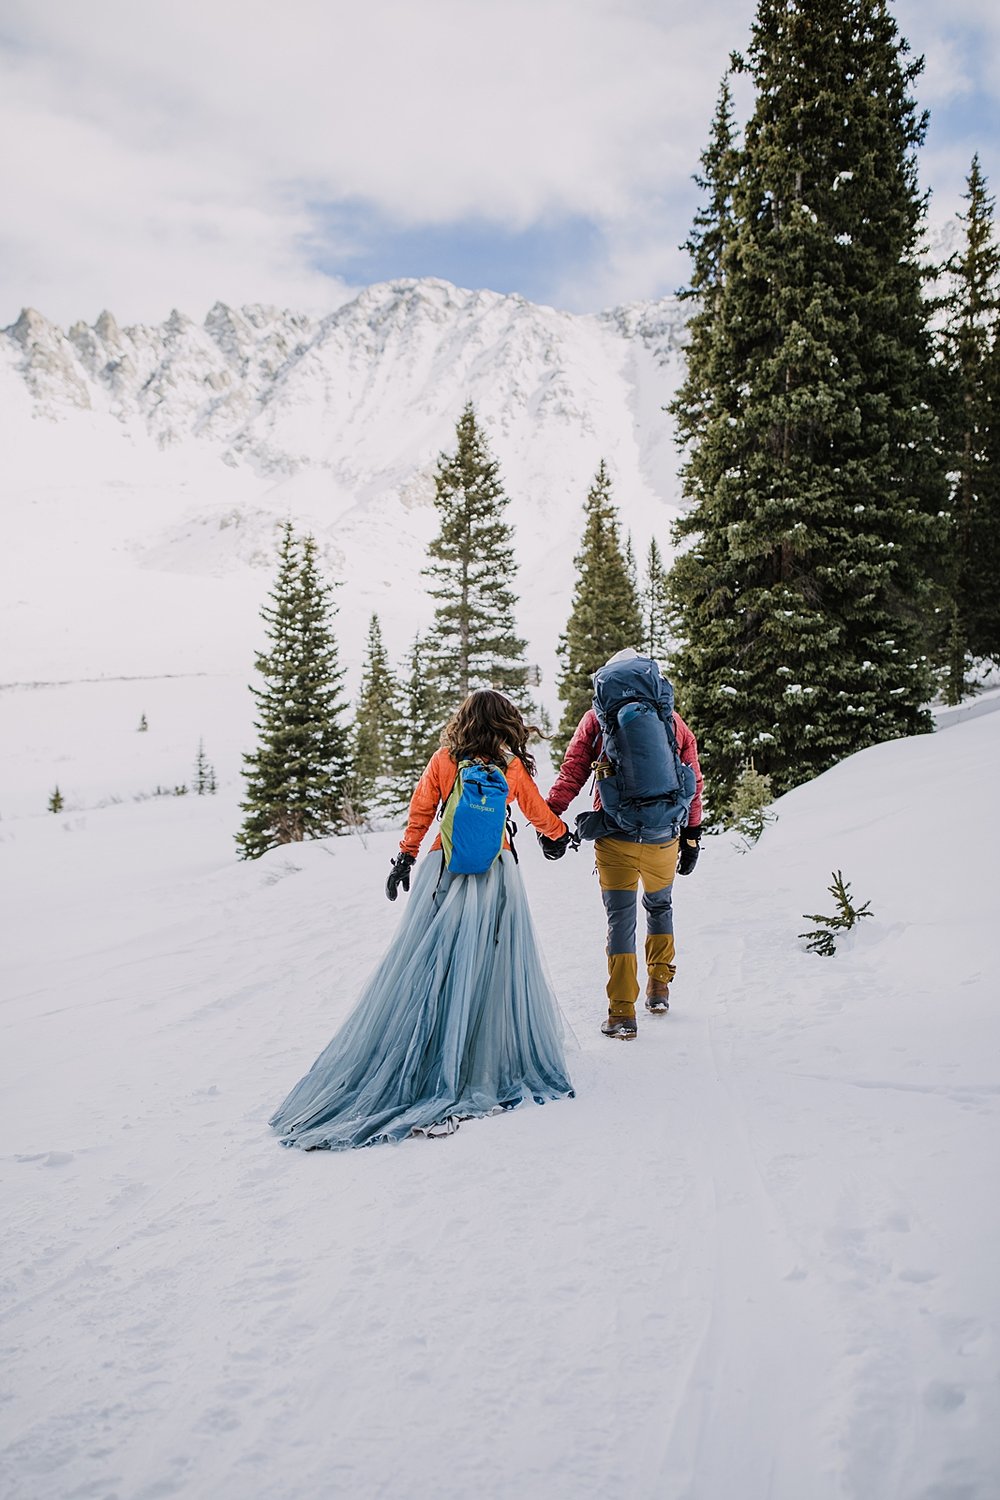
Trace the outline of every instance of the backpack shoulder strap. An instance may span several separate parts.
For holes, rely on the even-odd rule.
[[[445,767],[445,773],[441,780],[439,787],[440,800],[437,815],[439,822],[443,816],[448,801],[458,782],[460,769],[460,764],[456,764],[450,753],[443,763]]]

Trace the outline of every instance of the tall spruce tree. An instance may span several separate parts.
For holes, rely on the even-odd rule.
[[[666,571],[656,539],[652,538],[647,552],[645,572],[641,594],[643,634],[640,649],[648,656],[661,660],[668,655],[670,647],[669,625],[671,610]]]
[[[256,666],[264,685],[251,687],[257,706],[258,747],[243,757],[247,798],[240,804],[246,815],[236,840],[242,857],[253,858],[280,844],[327,836],[343,827],[343,806],[350,778],[346,733],[339,722],[344,709],[341,668],[331,622],[334,609],[331,586],[320,577],[314,538],[297,538],[289,522],[281,530],[277,579],[262,612],[270,647],[256,656]]]
[[[924,564],[943,497],[943,473],[930,401],[930,341],[918,249],[924,207],[916,185],[915,153],[927,127],[909,95],[920,70],[880,0],[760,0],[745,68],[756,87],[756,104],[741,147],[734,146],[725,96],[703,164],[710,195],[692,238],[696,314],[684,385],[673,408],[686,454],[683,486],[692,506],[676,529],[685,546],[669,573],[675,630],[683,644],[673,658],[688,714],[699,733],[714,801],[724,802],[750,757],[779,793],[829,766],[850,750],[927,727],[928,670],[920,648],[919,612],[926,593]]]
[[[357,706],[351,732],[352,800],[355,811],[362,816],[388,816],[395,810],[396,797],[392,787],[400,758],[403,729],[402,695],[385,649],[378,615],[374,612],[370,620]]]
[[[684,247],[691,257],[691,283],[679,293],[681,300],[690,303],[686,373],[670,409],[676,420],[679,441],[697,452],[711,420],[732,403],[723,325],[719,316],[724,278],[724,254],[735,233],[734,201],[740,158],[735,125],[732,95],[727,75],[721,84],[708,145],[700,157],[701,169],[693,178],[706,199],[695,215],[693,227]],[[685,469],[686,493],[693,498],[701,495],[710,484],[710,475],[689,461]]]
[[[516,633],[514,615],[517,599],[511,586],[517,569],[513,553],[513,529],[503,518],[508,500],[470,401],[464,409],[456,428],[457,444],[454,454],[441,456],[435,478],[439,533],[428,549],[432,560],[423,571],[430,579],[429,593],[437,601],[433,625],[425,640],[424,662],[446,714],[475,687],[494,686],[526,705],[525,643]]]
[[[976,154],[967,181],[964,244],[949,262],[950,292],[946,299],[944,424],[952,478],[949,508],[950,528],[947,579],[946,697],[950,703],[959,703],[969,683],[967,673],[974,657],[1000,658],[1000,351],[1000,255],[994,235],[994,204]]]
[[[613,503],[610,475],[602,458],[585,502],[585,523],[579,551],[574,559],[577,575],[569,621],[557,649],[563,665],[558,680],[558,693],[564,708],[554,740],[554,750],[561,757],[579,721],[593,701],[592,675],[612,654],[625,647],[641,648],[643,637],[642,615],[636,589],[622,545],[616,508]]]

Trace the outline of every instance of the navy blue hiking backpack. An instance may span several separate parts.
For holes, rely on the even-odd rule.
[[[601,809],[577,815],[577,831],[584,838],[623,837],[635,842],[662,843],[678,837],[686,822],[697,784],[692,768],[680,760],[674,726],[672,685],[661,674],[654,659],[638,656],[604,665],[594,676],[594,707],[603,736],[603,755],[597,771]]]

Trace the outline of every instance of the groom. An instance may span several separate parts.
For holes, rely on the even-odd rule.
[[[636,946],[637,891],[641,880],[646,921],[645,960],[647,975],[645,1009],[654,1016],[669,1010],[669,986],[676,972],[671,891],[675,874],[688,875],[695,869],[700,849],[703,780],[699,766],[696,736],[674,710],[673,724],[680,760],[694,772],[695,792],[681,836],[659,843],[641,841],[624,830],[595,841],[595,857],[608,924],[608,1017],[601,1027],[604,1036],[629,1040],[637,1035],[635,1007],[639,992]],[[551,810],[561,816],[602,762],[603,738],[596,711],[592,708],[584,714],[570,742],[559,773],[546,799]],[[607,665],[639,659],[641,654],[630,647],[611,656]],[[595,808],[601,810],[600,774],[595,775]]]

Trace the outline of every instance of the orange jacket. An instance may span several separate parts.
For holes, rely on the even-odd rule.
[[[431,758],[415,789],[410,802],[407,826],[399,847],[402,851],[416,857],[421,843],[439,808],[443,806],[453,786],[457,773],[457,766],[449,751],[442,746]],[[516,800],[523,813],[539,832],[552,839],[560,838],[567,830],[565,822],[550,810],[521,760],[514,756],[504,769],[508,785],[508,805]],[[432,844],[432,851],[441,847],[440,834]],[[504,847],[509,847],[505,838]]]

